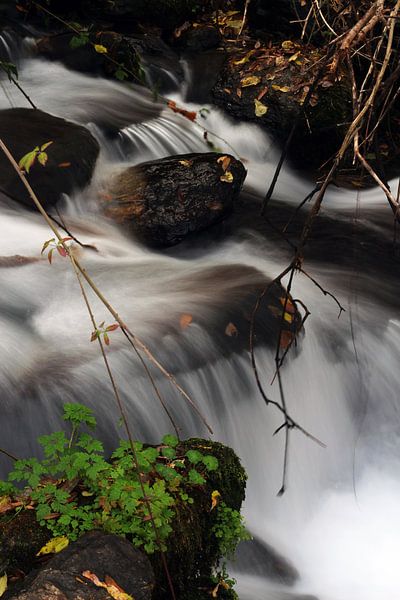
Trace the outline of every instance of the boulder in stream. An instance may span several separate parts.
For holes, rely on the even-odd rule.
[[[105,587],[98,585],[95,576],[101,583],[114,585],[113,581],[126,593],[131,595],[136,600],[151,600],[154,583],[154,574],[150,563],[146,555],[136,548],[128,541],[121,537],[99,531],[91,531],[69,546],[61,553],[52,557],[39,572],[35,572],[25,579],[17,593],[7,596],[12,600],[59,600],[69,598],[77,600],[105,600],[111,597]]]
[[[231,156],[215,153],[200,153],[175,156],[148,162],[128,168],[114,177],[102,199],[104,213],[116,222],[127,227],[146,243],[155,246],[170,246],[178,243],[190,233],[202,230],[222,220],[232,209],[239,195],[246,173],[243,163]]]
[[[21,108],[14,108],[0,111],[0,137],[5,143],[17,161],[37,147],[40,148],[51,142],[45,149],[47,160],[43,165],[37,157],[27,176],[30,184],[46,209],[55,205],[63,193],[68,194],[87,185],[91,179],[99,151],[98,143],[88,130],[82,126],[35,109]],[[1,151],[0,156],[0,191],[13,202],[32,208],[33,204],[25,188],[5,155]]]

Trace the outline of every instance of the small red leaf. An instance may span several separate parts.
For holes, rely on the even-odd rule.
[[[114,331],[119,328],[119,325],[117,324],[113,324],[111,325],[110,325],[106,327],[106,331],[109,332]]]
[[[97,331],[93,331],[91,335],[90,341],[92,342],[96,340],[98,336],[98,332]]]
[[[52,262],[52,257],[54,249],[54,248],[50,250],[48,254],[48,260],[51,265]]]
[[[103,338],[106,345],[108,346],[110,344],[110,340],[108,335],[105,331],[103,337]]]
[[[67,255],[67,253],[64,247],[60,246],[57,246],[57,250],[59,254],[63,257],[66,257]]]

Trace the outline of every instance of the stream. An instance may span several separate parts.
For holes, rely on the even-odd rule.
[[[224,332],[229,321],[238,326],[251,291],[277,276],[290,260],[292,251],[275,230],[284,224],[314,184],[286,167],[279,178],[268,215],[275,228],[259,221],[259,209],[280,155],[265,133],[254,124],[235,123],[212,105],[202,122],[210,133],[209,137],[223,152],[237,152],[248,170],[239,211],[225,223],[161,253],[147,249],[101,216],[96,199],[106,180],[121,167],[174,154],[209,151],[199,126],[165,108],[143,89],[67,70],[63,65],[34,57],[29,39],[18,45],[7,35],[0,38],[0,50],[19,63],[19,82],[40,109],[87,126],[102,146],[92,185],[63,201],[60,209],[71,230],[85,243],[95,245],[99,252],[81,248],[78,256],[94,280],[132,330],[141,337],[196,402],[214,431],[214,438],[235,448],[249,475],[244,512],[248,527],[258,543],[248,544],[232,567],[240,600],[397,600],[400,596],[400,442],[398,361],[400,348],[398,252],[393,245],[393,216],[380,190],[351,191],[333,187],[327,193],[306,256],[305,268],[322,286],[336,296],[346,310],[339,316],[337,303],[301,274],[295,277],[292,295],[305,303],[311,313],[297,347],[290,352],[281,372],[290,415],[327,446],[323,448],[296,430],[291,431],[286,494],[276,497],[282,481],[284,434],[272,435],[283,419],[273,406],[266,406],[257,389],[245,336],[241,344]],[[23,266],[0,268],[0,366],[1,446],[20,457],[37,453],[36,437],[61,427],[62,402],[83,402],[95,409],[100,435],[108,447],[122,434],[110,386],[97,346],[89,343],[91,326],[74,274],[66,260],[56,257],[51,267],[45,258]],[[116,331],[108,354],[136,437],[153,443],[172,428],[137,360]],[[0,256],[20,255],[39,259],[43,243],[53,236],[39,215],[0,204]],[[198,418],[167,380],[151,369],[184,437],[209,435]],[[274,374],[274,340],[257,345],[256,356],[264,387],[272,399],[280,401],[278,383],[270,384]],[[289,582],[264,565],[266,544],[298,570],[298,580]],[[1,82],[0,109],[27,105],[26,100],[4,76]],[[185,62],[186,82],[169,97],[189,110],[198,110],[205,105],[185,101],[195,75]],[[92,293],[89,297],[98,321],[110,321],[104,308]],[[179,322],[182,314],[192,314],[193,322],[183,331]],[[11,465],[9,460],[0,456],[0,470],[3,477]],[[305,211],[294,218],[293,231],[298,228]]]

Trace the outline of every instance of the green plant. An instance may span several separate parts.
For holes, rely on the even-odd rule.
[[[213,532],[218,541],[218,544],[221,556],[225,557],[232,558],[239,542],[242,541],[251,539],[251,536],[246,529],[244,524],[244,520],[240,512],[227,506],[223,501],[218,503],[216,510],[216,521],[213,527]]]
[[[193,502],[190,491],[205,484],[208,472],[218,469],[218,461],[214,456],[195,450],[182,451],[178,438],[169,434],[164,436],[162,444],[156,447],[146,446],[139,442],[134,442],[139,471],[135,467],[130,443],[123,440],[112,454],[110,460],[106,460],[102,443],[90,434],[81,430],[83,426],[94,428],[96,421],[90,409],[79,404],[64,404],[64,418],[70,425],[69,436],[63,430],[43,436],[38,439],[45,457],[41,460],[34,458],[16,461],[7,483],[0,482],[0,492],[35,507],[37,518],[41,525],[48,527],[54,536],[65,536],[73,540],[86,531],[97,528],[129,537],[135,546],[142,546],[149,554],[158,549],[160,541],[162,549],[166,549],[166,541],[172,529],[172,521],[180,504]],[[24,482],[27,486],[22,492],[10,486],[10,482]],[[216,536],[220,536],[222,521],[217,517]],[[226,536],[232,540],[234,531]]]

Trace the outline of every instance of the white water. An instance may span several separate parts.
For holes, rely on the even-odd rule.
[[[287,493],[277,499],[282,473],[283,437],[271,435],[281,421],[272,408],[266,408],[256,389],[248,353],[230,353],[230,339],[223,335],[226,312],[233,307],[237,310],[248,286],[260,284],[260,277],[252,267],[271,279],[285,266],[290,255],[284,243],[270,232],[267,238],[253,230],[240,230],[223,240],[203,234],[204,246],[187,243],[167,253],[152,253],[96,214],[96,192],[109,173],[121,166],[174,153],[207,150],[200,131],[182,116],[161,110],[144,91],[66,71],[61,65],[30,58],[20,65],[20,83],[41,109],[89,125],[103,146],[92,187],[66,202],[64,213],[81,241],[95,244],[100,251],[80,250],[83,264],[132,329],[146,341],[196,400],[215,431],[215,439],[227,442],[237,450],[250,476],[244,510],[250,530],[290,560],[301,576],[292,588],[262,578],[262,563],[245,573],[237,565],[240,600],[287,600],[299,594],[313,594],[321,600],[397,600],[400,596],[398,558],[400,549],[399,386],[397,374],[400,339],[397,280],[390,256],[365,243],[372,234],[380,244],[391,239],[391,214],[377,190],[357,194],[340,190],[330,191],[324,203],[324,214],[342,227],[354,223],[347,233],[351,243],[340,252],[340,243],[330,229],[319,248],[328,254],[324,260],[314,252],[305,266],[327,288],[336,294],[348,310],[337,320],[337,305],[303,277],[296,278],[294,295],[303,299],[312,313],[298,351],[285,363],[283,379],[290,414],[328,446],[324,450],[296,431],[291,434]],[[20,455],[34,452],[36,436],[59,426],[60,405],[66,401],[84,401],[94,406],[105,439],[118,435],[117,417],[105,373],[95,345],[89,343],[90,325],[76,282],[66,262],[56,258],[51,268],[45,259],[27,266],[0,270],[0,352],[1,446]],[[144,375],[119,336],[114,333],[109,356],[137,435],[156,441],[169,426]],[[263,133],[249,124],[234,125],[214,108],[204,124],[225,138],[245,160],[249,173],[245,189],[254,197],[262,197],[275,167],[276,153]],[[53,235],[37,216],[0,208],[0,256],[19,254],[39,258],[42,243]],[[198,419],[164,381],[158,381],[184,435],[206,434]],[[299,203],[312,186],[286,169],[279,181],[276,196],[284,210]],[[273,374],[273,352],[259,347],[257,357],[269,395],[279,401],[278,388],[268,386]],[[7,96],[0,94],[0,107],[26,106],[26,101],[6,81]],[[105,124],[123,130],[113,141],[106,139],[101,130]],[[193,314],[193,324],[182,333],[178,323],[181,313]],[[91,298],[98,322],[108,317],[95,298]],[[218,138],[217,145],[230,151]]]

